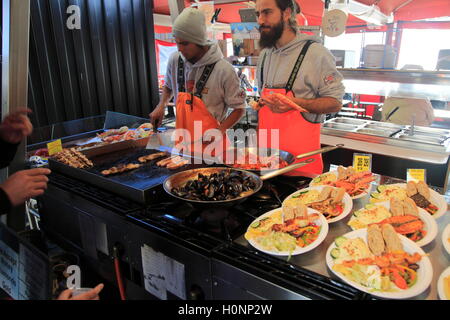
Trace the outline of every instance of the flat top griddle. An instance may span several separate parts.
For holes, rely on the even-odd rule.
[[[146,204],[152,202],[155,197],[154,192],[150,192],[151,189],[162,185],[166,178],[177,172],[197,168],[204,167],[206,164],[194,164],[193,162],[175,170],[157,166],[156,163],[165,158],[163,157],[144,163],[140,168],[125,172],[106,176],[102,175],[101,171],[123,164],[136,163],[140,163],[137,158],[162,151],[142,148],[131,148],[110,153],[97,155],[89,158],[94,164],[94,167],[86,169],[75,168],[49,158],[50,169],[89,183],[140,203]]]

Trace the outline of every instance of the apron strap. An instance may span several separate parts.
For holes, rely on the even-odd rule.
[[[263,57],[262,63],[261,65],[261,69],[260,80],[262,81],[260,81],[262,85],[263,88],[264,86],[264,66],[267,54],[266,52]]]
[[[206,66],[205,67],[202,74],[200,78],[197,82],[196,85],[196,91],[194,95],[200,98],[201,100],[202,96],[202,92],[214,68],[217,62]]]
[[[292,90],[292,89],[300,68],[305,56],[308,49],[313,42],[312,40],[308,40],[304,46],[303,47],[298,57],[290,76],[285,88],[287,93],[288,92]]]
[[[185,92],[185,83],[184,66],[184,62],[180,55],[178,62],[178,71],[177,76],[178,88],[178,92]]]

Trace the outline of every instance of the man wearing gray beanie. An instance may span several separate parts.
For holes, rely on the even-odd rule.
[[[179,50],[172,54],[168,62],[162,96],[159,103],[150,115],[151,122],[157,127],[161,124],[166,107],[173,95],[176,106],[176,129],[187,129],[193,137],[193,126],[194,122],[202,121],[202,134],[209,129],[219,129],[224,136],[226,130],[234,126],[244,114],[245,102],[245,91],[240,88],[240,81],[232,65],[224,59],[223,55],[218,45],[207,39],[205,16],[201,11],[193,8],[186,8],[176,19],[173,25],[173,34]],[[228,109],[234,110],[227,116]]]

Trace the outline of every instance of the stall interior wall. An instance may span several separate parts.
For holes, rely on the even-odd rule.
[[[146,117],[158,102],[158,89],[152,8],[153,4],[152,0],[32,0],[31,5],[29,71],[29,106],[33,111],[32,120],[35,127],[42,127],[61,122],[104,114],[109,110],[142,117]],[[69,30],[68,23],[75,28]]]

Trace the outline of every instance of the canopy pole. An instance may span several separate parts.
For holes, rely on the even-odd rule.
[[[28,106],[28,68],[29,46],[30,8],[30,0],[3,0],[2,43],[2,117],[4,117],[18,108]],[[19,146],[15,157],[9,167],[1,171],[1,181],[4,181],[8,176],[17,171],[24,169],[25,156],[26,152],[26,139],[24,139]],[[9,227],[17,231],[22,231],[25,227],[25,205],[14,208],[7,216],[7,223]]]

